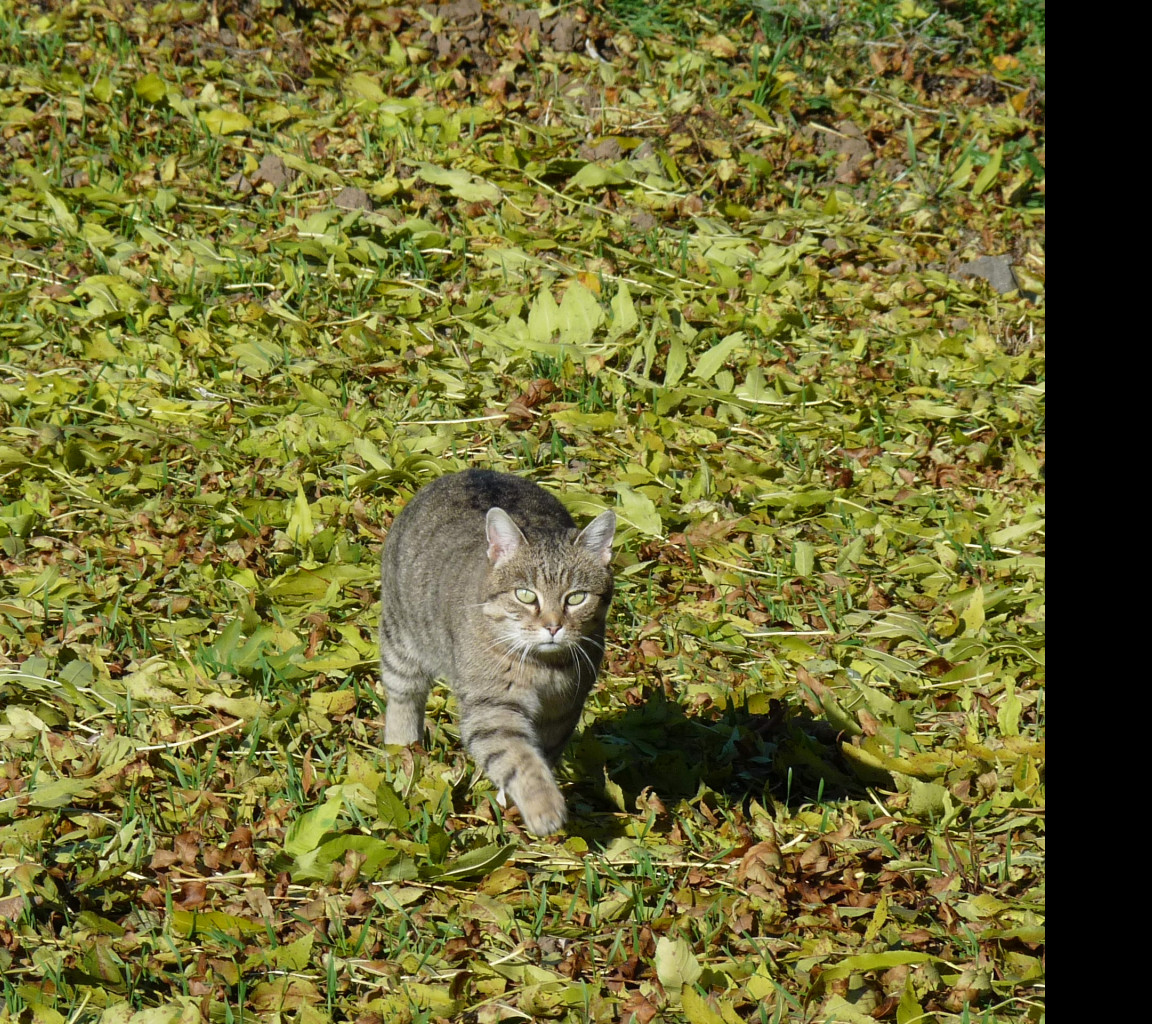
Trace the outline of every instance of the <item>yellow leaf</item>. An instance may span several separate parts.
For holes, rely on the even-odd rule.
[[[664,387],[673,388],[680,380],[687,365],[687,358],[683,342],[679,336],[674,336],[670,344],[665,370]]]
[[[1002,735],[1007,736],[1014,736],[1019,735],[1019,721],[1022,710],[1022,703],[1016,693],[1014,680],[1008,678],[1005,682],[1005,693],[997,712],[997,723]]]
[[[248,131],[252,126],[252,122],[243,114],[237,111],[231,111],[220,109],[215,109],[200,113],[200,120],[208,131],[214,135],[226,135]]]
[[[913,0],[902,0],[898,6],[896,16],[899,20],[906,21],[918,21],[928,17],[928,11]]]
[[[876,904],[872,918],[866,928],[865,937],[865,942],[871,942],[875,940],[881,929],[886,922],[888,917],[888,898],[884,895]]]
[[[684,939],[671,939],[661,935],[657,942],[655,957],[655,964],[658,977],[662,985],[667,989],[683,991],[683,987],[693,985],[702,973],[702,968],[693,953],[690,944]]]
[[[559,306],[557,320],[561,343],[578,346],[586,345],[592,340],[596,330],[604,319],[604,312],[592,292],[581,284],[579,279],[571,282],[566,290]]]
[[[980,196],[996,179],[1000,171],[1003,154],[1003,145],[999,145],[993,152],[988,162],[976,178],[971,191],[973,198]]]
[[[1010,101],[1013,108],[1018,114],[1023,113],[1029,102],[1031,86],[1011,96]]]
[[[689,1024],[725,1024],[724,1018],[712,1008],[693,986],[685,984],[681,990],[681,1005]]]
[[[309,542],[313,534],[313,522],[308,502],[302,484],[298,481],[297,495],[293,501],[292,509],[286,533],[295,544],[304,545]]]
[[[159,102],[166,94],[166,84],[154,73],[150,73],[135,82],[134,92],[137,97],[151,103]]]
[[[601,281],[599,275],[584,271],[576,273],[576,278],[584,287],[597,296],[601,294]]]
[[[982,627],[985,621],[983,588],[976,587],[962,614],[962,618],[966,627],[965,632],[971,635],[976,635]]]
[[[321,714],[327,715],[344,714],[352,710],[357,702],[355,693],[350,690],[339,690],[337,691],[323,691],[312,693],[309,697],[309,704],[311,708]]]
[[[388,97],[375,78],[362,72],[354,72],[345,79],[343,84],[346,91],[374,103],[383,103]]]
[[[701,39],[699,45],[702,50],[718,58],[727,59],[735,57],[739,51],[737,46],[723,34],[719,34]]]
[[[186,937],[197,935],[206,935],[218,932],[238,938],[266,931],[264,925],[247,918],[243,918],[219,911],[201,913],[194,911],[173,910],[170,920],[173,930]]]

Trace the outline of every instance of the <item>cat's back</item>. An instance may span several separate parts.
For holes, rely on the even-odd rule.
[[[443,539],[455,534],[459,542],[482,549],[486,547],[485,522],[487,511],[497,506],[510,514],[530,542],[575,528],[571,517],[558,499],[534,483],[518,476],[489,470],[471,469],[440,477],[421,488],[396,519],[389,537],[399,531],[398,542],[407,542],[418,534],[438,535]]]
[[[560,501],[534,483],[514,475],[485,470],[471,469],[437,478],[420,489],[397,516],[385,541],[382,564],[385,591],[398,586],[412,601],[415,594],[472,594],[488,574],[486,515],[491,508],[500,507],[512,517],[530,543],[554,543],[568,537],[575,524]]]

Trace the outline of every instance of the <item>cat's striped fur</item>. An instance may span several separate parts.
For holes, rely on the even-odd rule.
[[[457,697],[463,745],[491,780],[518,805],[525,827],[535,834],[548,834],[562,827],[567,810],[551,771],[577,724],[586,697],[595,682],[603,654],[605,618],[614,587],[609,564],[616,516],[605,511],[579,532],[559,500],[533,483],[513,475],[470,469],[440,478],[422,488],[397,517],[385,542],[382,560],[380,647],[382,677],[387,696],[385,744],[409,744],[422,738],[426,700],[434,677],[447,679]]]

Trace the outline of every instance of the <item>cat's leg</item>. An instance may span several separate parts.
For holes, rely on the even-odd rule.
[[[559,830],[566,819],[566,805],[547,760],[537,746],[532,725],[523,707],[516,703],[498,701],[460,702],[461,737],[465,747],[483,772],[518,807],[526,830],[538,835],[550,834]]]
[[[431,688],[431,679],[415,679],[393,675],[387,669],[382,669],[382,676],[387,698],[384,735],[384,742],[388,745],[405,745],[420,742],[423,736],[425,713],[428,695]]]
[[[422,741],[425,715],[428,696],[433,679],[392,637],[386,625],[382,622],[380,630],[380,652],[381,678],[387,698],[384,737],[385,745],[406,745]]]
[[[549,764],[556,765],[560,760],[580,720],[583,701],[555,718],[540,725],[539,730],[541,751]]]

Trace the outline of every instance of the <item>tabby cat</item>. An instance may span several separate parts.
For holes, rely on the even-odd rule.
[[[603,654],[605,619],[614,588],[609,567],[616,515],[606,510],[580,532],[559,500],[533,483],[513,475],[483,470],[469,470],[440,478],[422,488],[397,517],[387,537],[382,556],[380,643],[382,677],[388,699],[384,743],[407,744],[421,740],[428,692],[435,676],[448,679],[457,698],[462,742],[483,772],[518,806],[526,829],[540,835],[556,832],[564,823],[567,809],[551,771],[577,724],[585,700],[596,679]]]

